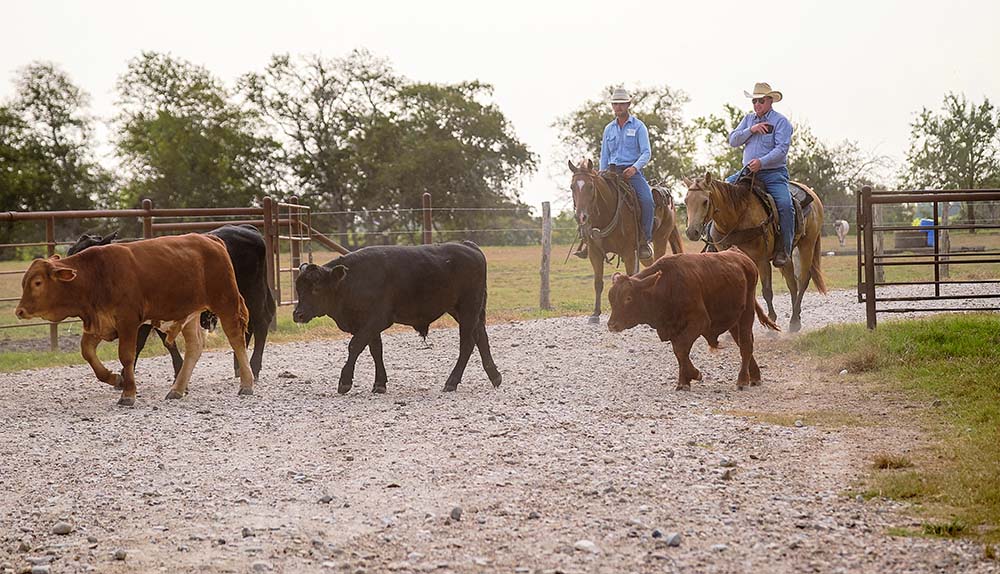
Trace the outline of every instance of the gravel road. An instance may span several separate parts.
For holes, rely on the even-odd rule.
[[[371,395],[374,370],[367,353],[359,360],[354,390],[344,397],[336,394],[337,377],[346,353],[346,340],[271,345],[254,397],[237,397],[228,353],[205,353],[184,400],[165,401],[171,375],[167,356],[139,362],[137,407],[118,408],[116,392],[98,383],[85,365],[0,375],[0,572],[495,572],[528,573],[733,572],[1000,572],[1000,563],[984,560],[982,546],[970,542],[888,536],[886,529],[920,524],[898,502],[860,499],[852,493],[878,451],[908,452],[922,440],[906,414],[929,406],[894,397],[868,396],[851,378],[791,352],[785,335],[756,337],[765,384],[742,392],[734,387],[739,355],[731,341],[717,353],[698,342],[691,357],[706,376],[688,393],[673,391],[677,368],[672,352],[646,327],[614,335],[578,317],[493,325],[488,329],[505,383],[494,391],[475,356],[457,393],[440,392],[457,352],[457,330],[433,329],[426,342],[410,331],[384,336],[389,393]],[[834,292],[828,298],[809,293],[803,310],[804,328],[865,318],[853,292]],[[762,423],[750,413],[803,414],[803,426]],[[849,412],[853,424],[811,424],[808,412]],[[783,295],[776,300],[780,313],[789,306]]]

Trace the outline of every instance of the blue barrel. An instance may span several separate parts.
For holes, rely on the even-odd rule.
[[[934,230],[928,230],[925,232],[927,235],[927,246],[933,247],[935,245],[934,238]],[[923,218],[920,221],[920,226],[933,226],[935,222],[931,219]]]

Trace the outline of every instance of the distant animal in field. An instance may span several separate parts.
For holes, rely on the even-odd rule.
[[[849,231],[850,227],[848,221],[839,219],[834,222],[834,226],[839,243],[841,247],[845,246],[846,237]]]

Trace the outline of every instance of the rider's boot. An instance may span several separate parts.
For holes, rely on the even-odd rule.
[[[787,257],[783,242],[782,236],[780,231],[780,229],[776,235],[775,248],[775,252],[772,263],[775,267],[780,268],[784,266],[787,262]]]

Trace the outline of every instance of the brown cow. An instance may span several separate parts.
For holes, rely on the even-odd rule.
[[[183,366],[168,394],[167,399],[179,398],[186,394],[192,371],[202,351],[203,339],[199,318],[202,311],[209,310],[217,315],[238,361],[241,382],[239,395],[252,395],[253,376],[248,364],[244,338],[248,319],[248,311],[238,291],[232,265],[224,243],[215,236],[189,234],[95,247],[65,258],[54,257],[33,261],[22,280],[22,297],[14,313],[21,319],[40,317],[50,321],[60,321],[68,317],[80,317],[83,322],[81,352],[100,381],[123,389],[119,405],[134,405],[136,393],[134,370],[137,334],[140,325],[147,321],[168,334],[168,342],[172,345],[178,333],[183,334],[186,348]],[[118,338],[118,355],[123,368],[122,375],[114,375],[97,358],[96,347],[101,340],[111,341]]]
[[[763,325],[776,331],[781,329],[764,312],[755,297],[758,274],[756,264],[736,247],[719,253],[681,254],[662,257],[649,267],[631,278],[616,272],[609,295],[612,311],[607,325],[610,331],[619,332],[642,323],[655,328],[661,341],[670,341],[679,364],[678,390],[690,390],[690,380],[701,380],[701,374],[689,359],[690,349],[698,337],[704,337],[712,348],[718,347],[718,336],[728,330],[739,347],[742,361],[737,381],[737,389],[759,385],[761,381],[760,370],[753,356],[753,322],[755,314]]]

